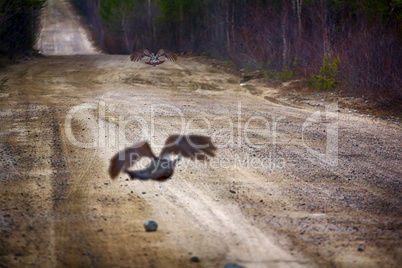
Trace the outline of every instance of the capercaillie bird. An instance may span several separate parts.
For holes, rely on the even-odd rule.
[[[210,137],[198,135],[170,135],[166,140],[159,157],[155,156],[150,147],[149,143],[145,141],[140,142],[115,154],[110,161],[109,173],[112,179],[115,179],[118,175],[122,171],[128,174],[133,179],[147,180],[150,179],[164,181],[172,176],[177,162],[181,156],[189,158],[192,160],[205,160],[209,157],[214,157],[217,149],[213,144]],[[151,162],[145,169],[134,171],[127,170],[143,157],[147,157],[151,158]],[[179,156],[175,159],[170,157],[175,155]]]
[[[149,61],[144,63],[154,66],[152,67],[154,67],[161,64],[165,62],[165,60],[161,60],[160,58],[164,57],[169,60],[174,61],[178,60],[177,59],[177,55],[173,52],[164,49],[160,49],[156,55],[153,54],[155,53],[151,53],[146,49],[142,49],[144,50],[137,51],[133,53],[132,53],[130,57],[131,61],[138,61],[145,57],[149,58]]]

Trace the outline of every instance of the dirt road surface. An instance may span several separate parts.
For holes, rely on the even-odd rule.
[[[88,39],[88,35],[79,22],[79,18],[71,7],[71,4],[66,0],[47,0],[41,19],[42,27],[36,44],[36,48],[46,55],[66,55],[89,54],[95,54],[96,50]]]
[[[222,267],[230,261],[249,267],[395,267],[402,261],[401,236],[401,129],[399,124],[391,125],[352,113],[337,105],[337,98],[330,94],[317,94],[314,98],[291,101],[277,89],[267,87],[256,79],[240,84],[240,78],[200,57],[179,57],[177,63],[167,62],[157,67],[130,62],[127,56],[96,54],[88,55],[46,56],[15,65],[0,72],[0,267]],[[120,149],[147,138],[157,154],[166,137],[173,133],[192,133],[210,135],[219,148],[217,157],[206,163],[181,160],[173,178],[163,183],[133,180],[122,174],[115,180],[110,179],[107,171],[110,157]],[[143,221],[154,219],[159,225],[157,232],[144,232]],[[59,15],[58,22],[68,24],[73,17]],[[49,1],[55,10],[64,1]],[[66,47],[65,55],[76,50]],[[192,262],[191,257],[198,257],[199,262]]]

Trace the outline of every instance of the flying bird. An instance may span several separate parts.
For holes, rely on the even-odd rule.
[[[162,181],[171,177],[173,173],[177,161],[182,157],[186,157],[192,160],[206,160],[210,157],[214,157],[215,155],[216,148],[211,141],[211,138],[207,136],[195,135],[170,135],[166,140],[159,157],[155,156],[151,149],[150,145],[147,141],[143,141],[136,144],[119,152],[113,156],[110,162],[109,173],[112,179],[116,178],[120,172],[124,171],[126,173],[133,179],[147,180],[150,179]],[[151,158],[151,163],[143,170],[132,171],[128,170],[134,163],[138,161],[143,157]],[[179,156],[177,158],[173,158],[174,154]]]
[[[161,48],[155,56],[154,53],[151,53],[146,49],[132,53],[130,57],[131,61],[138,61],[145,57],[149,58],[149,61],[144,63],[154,66],[164,63],[166,61],[159,58],[164,57],[167,59],[172,61],[176,61],[177,59],[177,55],[173,52],[166,50],[162,49]]]

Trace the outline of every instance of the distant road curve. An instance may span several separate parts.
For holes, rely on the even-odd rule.
[[[89,54],[96,54],[97,52],[95,48],[90,41],[88,35],[84,29],[80,24],[77,16],[68,1],[64,0],[48,0],[41,17],[41,28],[39,37],[36,43],[36,49],[40,50],[42,54],[49,55],[66,55]]]

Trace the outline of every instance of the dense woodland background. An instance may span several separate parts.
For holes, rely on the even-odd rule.
[[[402,100],[402,24],[402,0],[245,0],[70,0],[86,20],[92,33],[95,43],[106,53],[122,53],[127,54],[135,50],[146,48],[155,51],[161,48],[187,53],[204,53],[220,60],[232,62],[238,66],[251,70],[260,69],[267,80],[283,80],[300,79],[309,85],[321,90],[341,89],[345,92],[384,101]],[[0,54],[8,44],[8,54],[14,53],[12,41],[21,40],[18,36],[23,33],[29,37],[32,27],[26,23],[31,21],[34,11],[44,3],[40,0],[0,0]],[[25,37],[21,43],[32,44],[32,39]],[[23,8],[15,9],[20,4]]]
[[[34,45],[35,37],[35,30],[37,26],[40,9],[45,5],[46,0],[0,0],[0,58],[7,57],[11,59],[19,53],[24,52],[28,54]]]

